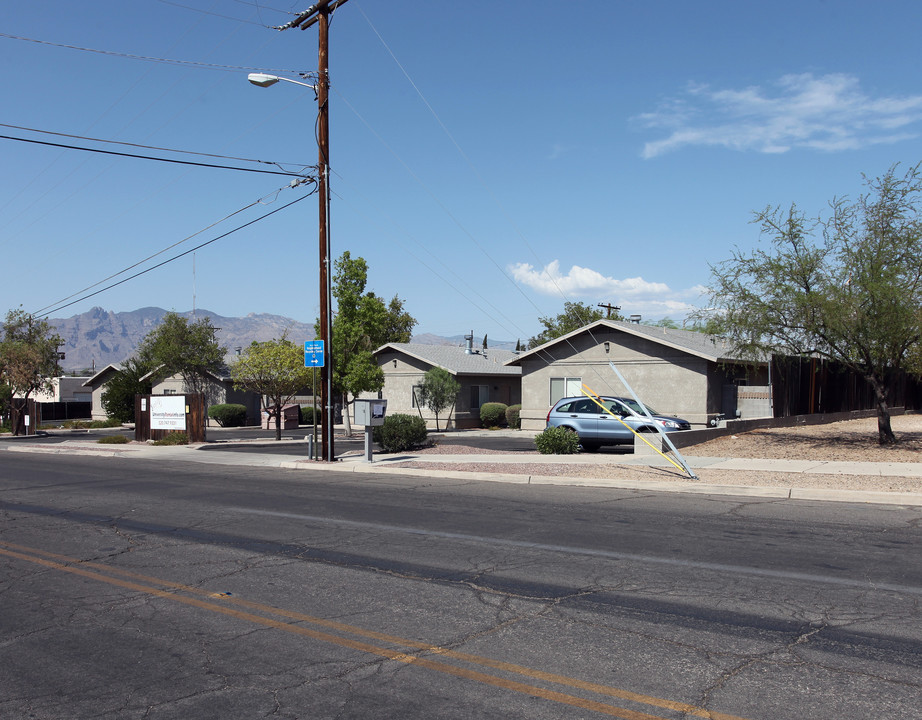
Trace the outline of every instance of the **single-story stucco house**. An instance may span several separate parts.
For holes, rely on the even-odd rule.
[[[505,364],[522,370],[522,430],[543,430],[549,409],[562,397],[582,395],[584,386],[597,395],[631,396],[609,363],[614,365],[641,400],[660,413],[682,417],[701,428],[719,416],[771,417],[768,387],[768,365],[764,362],[746,362],[732,354],[728,344],[719,337],[697,332],[642,325],[638,323],[603,319],[528,351],[513,355]]]
[[[122,366],[117,364],[109,364],[84,382],[83,386],[89,388],[91,393],[91,416],[92,420],[106,420],[108,416],[103,408],[101,398],[107,383],[116,375],[122,371]]]
[[[474,350],[470,342],[467,347],[410,343],[389,343],[378,348],[374,353],[376,359],[384,374],[384,386],[379,396],[387,400],[387,415],[402,414],[420,415],[426,422],[428,428],[436,429],[435,415],[426,407],[419,407],[415,390],[422,383],[425,373],[436,366],[452,374],[461,386],[456,404],[448,421],[447,411],[439,416],[440,429],[480,427],[480,406],[487,402],[498,402],[508,405],[520,404],[521,398],[521,368],[507,364],[515,355],[514,351],[495,349]],[[361,397],[374,397],[366,393]]]

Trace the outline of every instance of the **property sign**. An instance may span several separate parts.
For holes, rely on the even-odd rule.
[[[324,367],[324,340],[316,340],[314,341],[305,341],[304,346],[304,354],[305,358],[304,363],[305,367]]]
[[[150,398],[151,413],[150,418],[150,430],[171,430],[182,431],[186,430],[186,410],[185,395],[171,395],[169,396],[154,396]]]

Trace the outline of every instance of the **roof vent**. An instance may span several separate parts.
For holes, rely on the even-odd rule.
[[[629,317],[629,322],[636,324],[640,324],[642,317],[640,314],[634,314]]]

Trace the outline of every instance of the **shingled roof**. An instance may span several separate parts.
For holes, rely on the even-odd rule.
[[[513,351],[497,349],[479,350],[470,352],[464,347],[441,345],[431,345],[412,343],[389,343],[378,348],[375,352],[376,356],[385,351],[390,350],[404,354],[430,365],[440,367],[455,375],[504,375],[521,376],[521,368],[506,364],[518,355]]]
[[[584,333],[605,332],[612,330],[620,331],[635,336],[715,362],[746,362],[746,359],[732,352],[730,343],[721,337],[693,331],[643,325],[630,322],[602,319],[526,352],[516,354],[506,362],[513,366],[521,360],[546,350],[555,344],[564,343],[576,336]]]

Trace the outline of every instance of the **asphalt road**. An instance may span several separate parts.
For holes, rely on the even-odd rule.
[[[918,718],[922,684],[922,510],[909,508],[647,493],[617,489],[538,486],[192,464],[170,461],[3,453],[0,457],[0,717],[5,718],[558,718],[732,718],[765,719]]]

